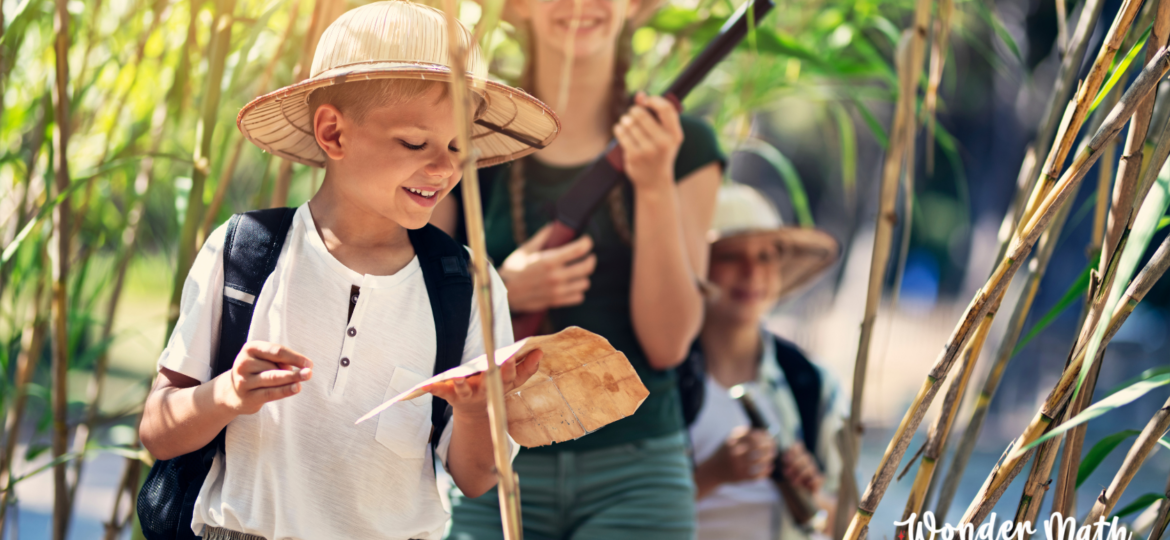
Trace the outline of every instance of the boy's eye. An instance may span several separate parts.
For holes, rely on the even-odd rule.
[[[449,150],[453,152],[458,153],[461,151],[453,145],[449,145]]]
[[[401,144],[406,148],[412,150],[420,150],[426,147],[426,143],[425,142],[421,144],[415,145],[408,142],[404,140],[400,140]]]

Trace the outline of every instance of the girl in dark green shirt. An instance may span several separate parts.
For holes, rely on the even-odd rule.
[[[697,119],[679,115],[665,99],[638,94],[631,105],[625,85],[632,33],[657,8],[646,0],[511,0],[504,13],[531,38],[523,86],[555,109],[564,127],[553,145],[520,162],[479,172],[485,185],[490,186],[485,218],[488,251],[507,287],[509,303],[514,313],[548,310],[547,331],[579,326],[605,337],[630,360],[651,393],[635,414],[576,440],[522,451],[517,458],[525,538],[587,538],[690,539],[694,533],[694,491],[673,370],[683,360],[702,323],[703,306],[698,277],[707,275],[707,235],[724,162],[711,127]],[[558,249],[542,250],[554,203],[615,136],[623,149],[629,184],[616,189],[588,223],[583,237]],[[499,507],[494,491],[475,500],[454,496],[451,539],[501,538]],[[578,21],[574,23],[575,1],[580,1]],[[569,77],[562,77],[566,63],[570,65]]]

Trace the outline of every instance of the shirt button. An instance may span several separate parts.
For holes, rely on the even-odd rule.
[[[351,337],[355,337],[357,332],[355,327],[350,327],[347,331],[347,335]]]
[[[350,364],[350,360],[346,357],[342,357],[344,358],[341,358],[340,363],[342,367],[346,367]]]
[[[356,305],[357,304],[359,295],[357,294],[355,294],[351,296],[351,303]]]

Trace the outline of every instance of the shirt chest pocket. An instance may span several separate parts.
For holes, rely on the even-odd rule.
[[[411,400],[403,402],[391,407],[379,414],[375,440],[403,459],[421,459],[425,457],[431,430],[431,422],[430,418],[432,395],[426,394]],[[395,368],[390,384],[383,400],[389,400],[429,378],[400,366]]]

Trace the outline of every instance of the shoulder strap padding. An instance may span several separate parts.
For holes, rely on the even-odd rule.
[[[224,277],[223,308],[219,346],[213,372],[213,377],[223,373],[230,369],[247,339],[254,310],[254,304],[269,276],[273,272],[296,210],[291,208],[274,208],[233,215],[228,224],[224,245]]]
[[[775,343],[777,360],[793,393],[801,419],[801,429],[805,445],[809,452],[815,455],[820,422],[821,380],[820,372],[794,344],[776,336]]]
[[[469,255],[466,249],[438,228],[428,224],[422,228],[408,232],[411,243],[419,260],[431,305],[435,325],[437,344],[434,371],[436,375],[461,364],[470,320],[473,285],[469,269]],[[445,400],[433,396],[432,401],[432,447],[437,447],[438,440],[450,417],[449,406]]]

